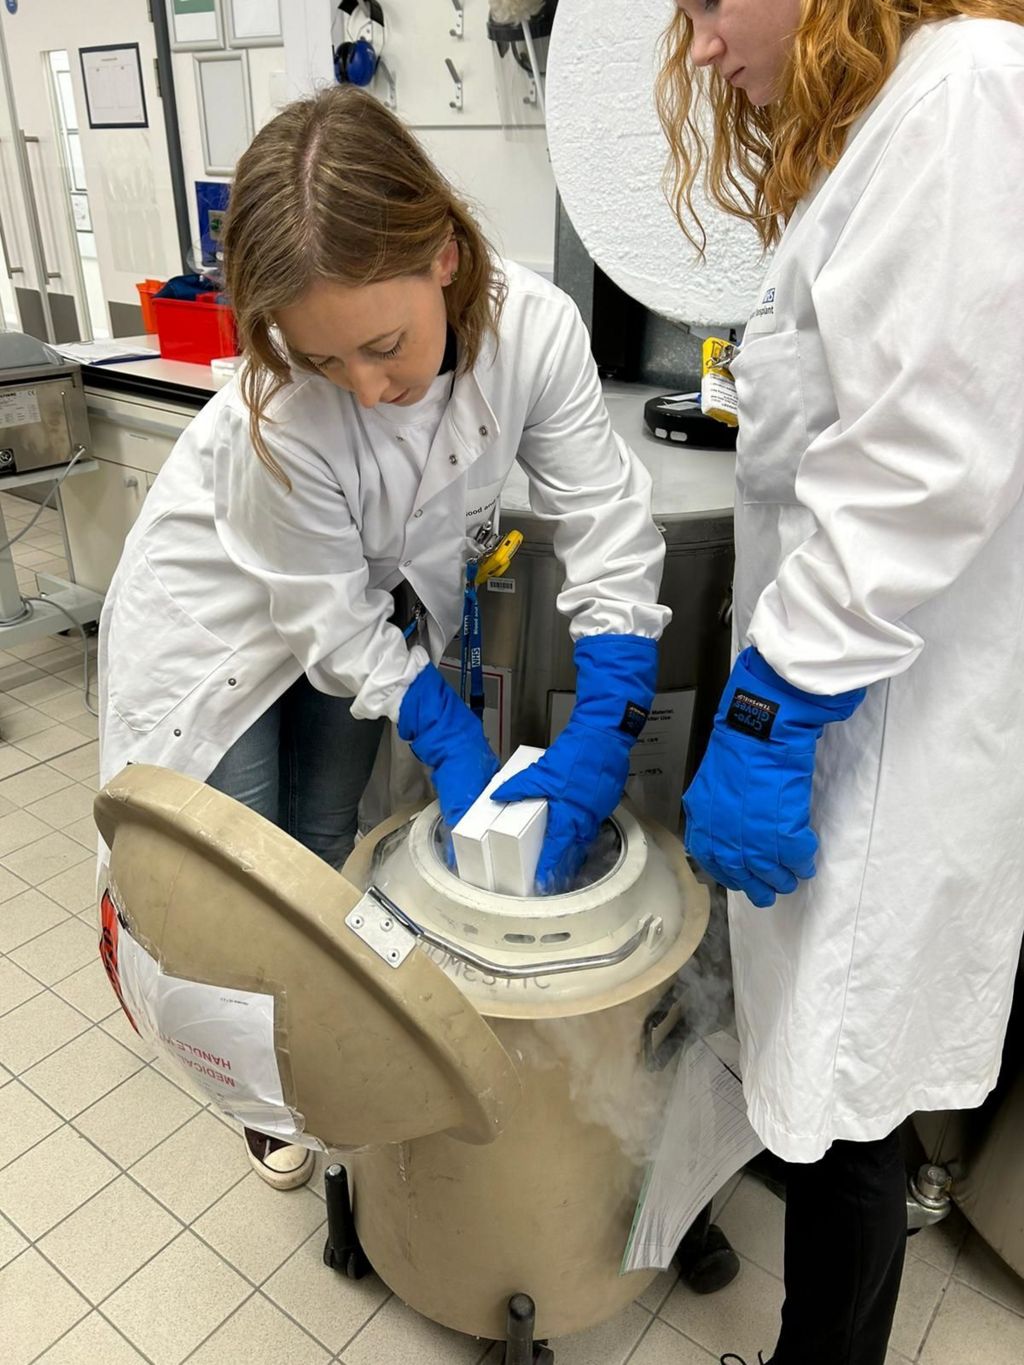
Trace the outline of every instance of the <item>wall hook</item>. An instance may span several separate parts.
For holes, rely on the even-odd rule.
[[[445,58],[445,65],[454,84],[454,99],[449,102],[450,108],[460,111],[463,109],[463,83],[460,75],[450,58]]]
[[[450,29],[450,34],[453,38],[462,39],[464,36],[464,7],[463,0],[451,0],[455,11],[454,28]]]
[[[397,89],[395,76],[383,58],[378,58],[376,71],[383,75],[387,84],[387,92],[383,102],[388,109],[397,110]]]

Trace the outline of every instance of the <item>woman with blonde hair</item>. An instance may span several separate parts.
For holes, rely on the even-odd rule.
[[[555,524],[554,546],[566,576],[558,601],[575,641],[578,695],[570,723],[540,761],[501,790],[502,799],[548,798],[548,832],[537,873],[543,890],[570,875],[626,785],[630,751],[654,696],[658,640],[670,614],[657,601],[665,546],[650,516],[650,477],[611,428],[583,321],[567,296],[535,274],[493,255],[466,207],[400,121],[363,90],[339,86],[290,106],[261,130],[236,167],[225,239],[227,281],[246,361],[239,378],[215,396],[184,432],[153,487],[114,577],[101,619],[101,776],[105,782],[130,761],[164,765],[210,783],[263,814],[337,867],[347,856],[384,719],[389,717],[431,774],[446,824],[453,826],[498,769],[479,718],[444,680],[436,665],[463,620],[468,570],[497,538],[500,490],[517,460],[528,475],[534,512]],[[313,1157],[299,1145],[247,1132],[249,1154],[260,1177],[283,1189],[303,1183]]]
[[[698,174],[720,207],[753,223],[773,254],[733,366],[739,405],[734,622],[738,654],[702,765],[684,799],[687,849],[730,891],[730,926],[744,1085],[750,1122],[787,1167],[785,1303],[772,1365],[883,1365],[899,1288],[906,1236],[906,1179],[897,1128],[914,1111],[978,1106],[996,1082],[1024,927],[1024,554],[1024,393],[1019,329],[1024,306],[1024,1],[988,0],[679,0],[657,95],[672,154],[674,204],[683,229],[701,246],[691,192]]]

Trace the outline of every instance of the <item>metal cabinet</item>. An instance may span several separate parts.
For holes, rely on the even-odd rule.
[[[607,381],[603,389],[612,425],[645,465],[652,480],[652,512],[667,547],[659,599],[671,608],[672,618],[661,643],[658,694],[642,740],[634,749],[628,793],[648,815],[671,828],[678,821],[681,792],[701,758],[730,665],[734,460],[732,452],[664,445],[644,429],[644,403],[659,390]],[[522,531],[526,538],[505,579],[491,582],[481,596],[485,664],[505,674],[511,744],[548,745],[568,715],[575,684],[571,637],[556,604],[565,577],[554,552],[555,526],[532,512],[525,474],[516,468],[501,494],[501,529]]]

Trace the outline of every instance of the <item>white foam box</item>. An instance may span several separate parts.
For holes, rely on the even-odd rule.
[[[493,890],[493,877],[490,850],[487,836],[494,822],[506,808],[504,804],[493,801],[491,795],[500,785],[542,756],[545,750],[529,746],[520,746],[483,791],[452,831],[453,844],[458,872],[461,879],[486,890]]]
[[[524,896],[533,895],[537,867],[547,827],[548,802],[543,798],[502,805],[485,838],[491,865],[491,890],[504,895]]]

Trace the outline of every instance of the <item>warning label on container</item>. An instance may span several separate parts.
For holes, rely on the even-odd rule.
[[[646,814],[671,830],[677,829],[695,702],[695,689],[681,689],[657,694],[652,702],[649,717],[632,750],[626,794]],[[575,699],[574,693],[555,692],[551,694],[550,741],[554,740],[569,721]]]
[[[317,1139],[303,1132],[301,1119],[285,1102],[275,1047],[275,1002],[274,995],[170,976],[135,937],[113,891],[103,894],[101,953],[109,978],[131,1022],[137,1031],[187,1072],[195,1084],[223,1111],[245,1125],[308,1146],[321,1147]]]

